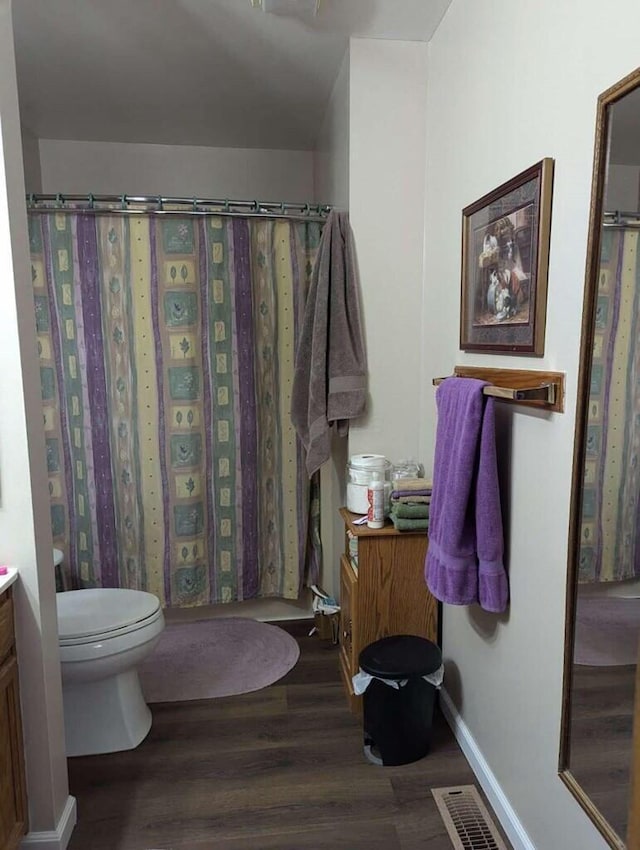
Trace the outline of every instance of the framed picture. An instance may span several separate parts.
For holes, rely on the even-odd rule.
[[[542,357],[544,350],[544,343],[553,174],[553,159],[546,158],[465,208],[463,212],[461,319],[460,328],[460,349],[469,351],[502,352]]]

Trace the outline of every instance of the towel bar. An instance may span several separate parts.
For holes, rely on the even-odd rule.
[[[520,400],[540,400],[551,405],[555,403],[557,388],[556,383],[544,383],[534,387],[525,387],[519,388],[503,387],[492,385],[484,387],[483,392],[484,395],[503,399]],[[436,386],[443,382],[447,378],[441,377],[433,379],[433,385]],[[454,375],[448,377],[459,377]]]
[[[541,372],[536,370],[514,370],[456,366],[453,375],[448,377],[470,377],[488,381],[491,385],[484,387],[483,394],[496,398],[541,409],[563,412],[564,390],[564,373]],[[437,386],[444,381],[445,377],[433,378],[433,385]]]

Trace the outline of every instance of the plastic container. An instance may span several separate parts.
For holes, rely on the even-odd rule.
[[[401,460],[393,464],[392,471],[392,481],[397,479],[408,478],[416,478],[421,477],[421,465],[411,459],[409,460]]]
[[[376,529],[383,528],[385,515],[384,508],[384,485],[379,471],[374,470],[371,476],[371,480],[368,487],[368,503],[367,524],[369,528]]]
[[[442,663],[441,651],[437,645],[421,637],[410,635],[395,635],[378,640],[362,650],[358,659],[361,670],[373,677],[363,695],[364,752],[369,761],[382,766],[405,764],[419,760],[427,754],[430,746],[437,687],[424,678],[440,670]]]
[[[388,515],[390,508],[391,478],[392,464],[383,455],[371,454],[364,454],[351,457],[346,469],[347,487],[347,509],[354,513],[363,515],[368,514],[368,489],[372,479],[372,473],[375,471],[379,472],[382,480],[384,492],[384,515]]]

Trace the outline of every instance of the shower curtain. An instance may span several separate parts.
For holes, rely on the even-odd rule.
[[[151,591],[167,606],[192,606],[262,597],[297,598],[303,583],[317,580],[320,549],[318,479],[307,480],[301,448],[289,417],[295,345],[321,228],[317,223],[213,216],[175,217],[96,215],[68,212],[29,215],[31,254],[54,544],[65,552],[66,587],[124,587]]]
[[[603,230],[595,324],[594,343],[588,413],[583,495],[579,576],[580,582],[608,582],[640,577],[640,263],[638,259],[638,229]]]

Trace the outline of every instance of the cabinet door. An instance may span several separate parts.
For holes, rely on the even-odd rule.
[[[15,657],[9,655],[0,667],[0,846],[5,850],[13,850],[18,847],[26,828],[26,798],[24,782],[24,773],[21,726],[19,708],[17,663]]]
[[[361,644],[358,622],[358,580],[348,558],[344,554],[341,558],[340,584],[341,590],[340,602],[341,608],[340,648],[339,663],[340,669],[350,710],[358,715],[361,711],[362,698],[355,695],[353,690],[352,677],[358,668],[358,655]]]
[[[364,538],[359,544],[359,571],[358,575],[359,609],[362,613],[362,620],[359,624],[359,637],[362,642],[361,648],[380,638],[396,634],[407,634],[421,636],[437,643],[437,602],[428,591],[424,577],[424,566],[427,547],[426,535],[399,534]]]
[[[340,636],[340,649],[345,669],[351,677],[357,671],[357,625],[354,621],[354,616],[357,610],[356,602],[357,584],[357,579],[348,559],[343,555],[341,559],[340,586],[341,625]]]
[[[12,653],[12,649],[14,642],[14,628],[13,605],[11,591],[0,595],[0,663]]]

